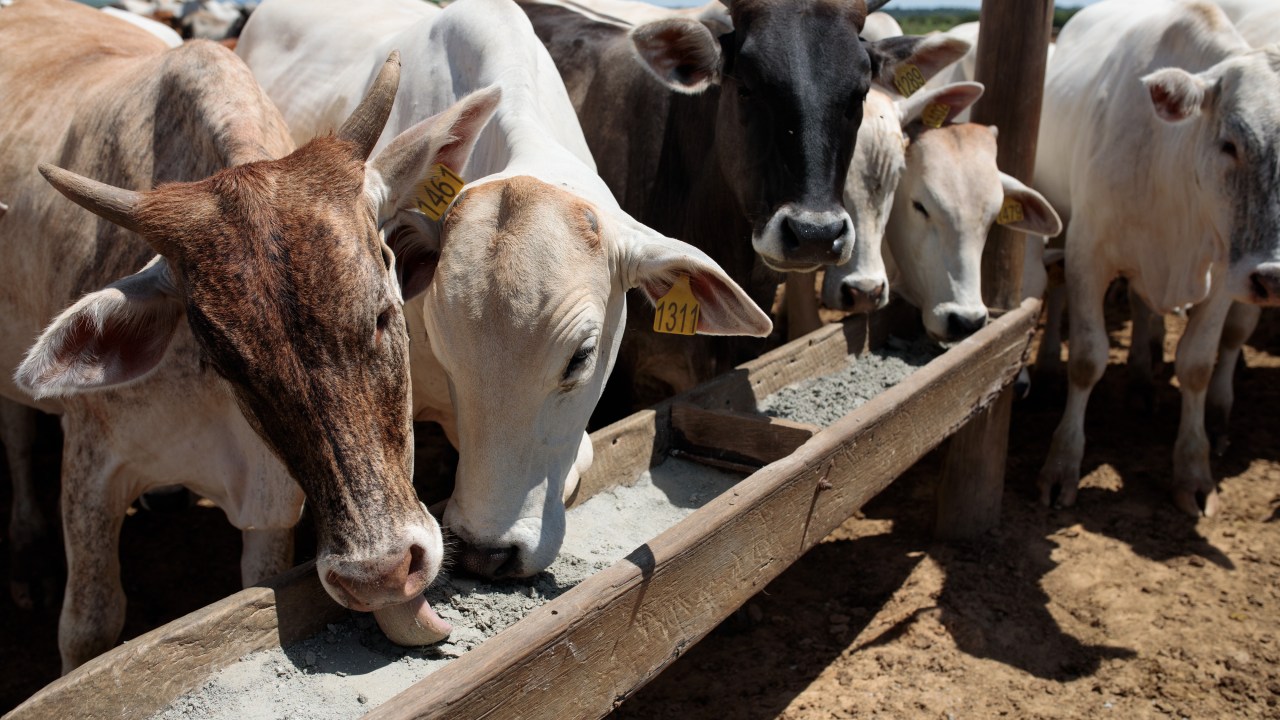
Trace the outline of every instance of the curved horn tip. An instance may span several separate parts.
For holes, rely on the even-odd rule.
[[[867,8],[867,14],[878,11],[883,7],[888,4],[889,0],[868,0],[866,4]]]
[[[44,178],[57,190],[66,197],[91,212],[121,227],[142,234],[140,227],[134,216],[137,206],[142,197],[141,193],[116,187],[90,179],[48,163],[40,163],[38,169]]]

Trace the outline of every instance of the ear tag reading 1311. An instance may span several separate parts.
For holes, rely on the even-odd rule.
[[[926,81],[921,71],[915,64],[906,63],[896,67],[894,73],[894,84],[901,95],[905,97],[909,97],[925,85]]]
[[[1015,199],[1007,196],[1004,200],[997,218],[997,223],[1003,225],[1019,222],[1024,219],[1024,213],[1022,205]]]
[[[938,103],[930,103],[924,108],[921,118],[924,125],[930,128],[936,129],[941,128],[951,111],[951,107],[943,103]]]
[[[426,179],[418,185],[415,197],[417,209],[432,220],[438,221],[452,201],[462,189],[465,183],[462,178],[444,164],[437,163],[431,170]]]
[[[699,317],[699,305],[690,288],[688,276],[680,276],[671,288],[657,303],[653,328],[654,332],[695,336]]]

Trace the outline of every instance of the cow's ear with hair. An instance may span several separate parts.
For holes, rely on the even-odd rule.
[[[904,128],[915,121],[920,120],[929,106],[939,104],[947,107],[947,114],[943,122],[949,122],[980,99],[984,91],[984,85],[976,82],[960,82],[933,89],[924,89],[898,102],[901,123]]]
[[[721,60],[720,43],[704,23],[690,18],[665,18],[636,26],[630,33],[631,43],[642,65],[658,80],[673,90],[687,94],[698,94],[719,81]]]
[[[919,70],[921,79],[927,80],[946,67],[960,60],[969,50],[971,46],[967,41],[941,33],[924,36],[899,36],[863,43],[869,55],[872,67],[871,78],[874,83],[891,92],[899,92],[899,87],[895,81],[900,67],[910,64]]]
[[[664,297],[680,277],[688,277],[690,288],[699,305],[697,333],[709,335],[742,335],[765,337],[772,331],[772,320],[751,299],[713,260],[692,245],[657,234],[656,232],[628,231],[623,252],[626,282],[629,288],[637,288],[655,305]]]
[[[1006,227],[1022,232],[1047,238],[1055,237],[1062,232],[1062,222],[1054,209],[1043,195],[1010,175],[1001,172],[1000,177],[1005,201],[1012,199],[1020,204],[1022,211],[1022,219],[1006,223]]]
[[[379,227],[392,227],[385,240],[396,256],[403,297],[406,301],[426,289],[432,279],[439,250],[440,220],[430,218],[418,209],[417,194],[437,165],[443,165],[460,177],[480,134],[497,108],[501,97],[500,87],[492,86],[468,95],[443,112],[419,122],[396,137],[367,164],[366,190],[376,200]]]
[[[15,374],[16,384],[36,398],[54,397],[123,385],[143,378],[156,368],[164,356],[183,314],[183,304],[174,287],[166,260],[157,256],[145,269],[85,296],[55,318],[32,346]]]
[[[1179,68],[1164,68],[1147,75],[1141,79],[1149,94],[1154,111],[1161,120],[1173,124],[1184,122],[1198,116],[1207,103],[1210,83],[1203,78]]]

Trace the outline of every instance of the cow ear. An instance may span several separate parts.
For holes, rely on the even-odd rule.
[[[631,43],[641,62],[659,81],[676,91],[687,94],[701,93],[719,80],[720,66],[720,44],[705,24],[690,18],[667,18],[638,25],[630,33]]]
[[[380,226],[394,225],[386,240],[395,257],[403,296],[406,301],[427,288],[433,276],[439,249],[440,223],[419,211],[417,196],[424,184],[431,178],[437,165],[443,165],[460,177],[481,132],[495,111],[501,98],[501,87],[493,86],[468,95],[445,111],[420,122],[397,136],[369,163],[366,175],[366,189],[378,204],[377,215]]]
[[[1026,233],[1047,238],[1056,236],[1062,232],[1062,223],[1057,213],[1045,198],[1040,193],[1013,177],[1002,172],[1000,175],[1005,201],[1014,200],[1020,204],[1022,211],[1022,219],[1006,223],[1006,227]]]
[[[175,289],[165,260],[158,256],[143,270],[87,295],[63,312],[46,328],[26,355],[15,376],[18,385],[38,399],[118,386],[141,379],[155,369],[164,356],[183,313],[183,304]]]
[[[930,106],[941,105],[947,108],[945,117],[941,122],[951,122],[958,115],[975,103],[983,95],[984,87],[981,83],[971,82],[960,82],[933,89],[926,89],[898,102],[902,126],[905,127],[915,121],[920,120]]]
[[[961,59],[969,50],[971,46],[967,41],[943,34],[935,34],[927,36],[901,36],[863,43],[871,59],[873,82],[892,92],[900,92],[897,81],[900,69],[909,65],[914,66],[919,72],[921,81],[927,80],[946,67]]]
[[[1209,84],[1205,79],[1179,68],[1164,68],[1141,78],[1147,89],[1156,114],[1161,120],[1173,124],[1179,123],[1196,117],[1207,104]]]
[[[771,319],[750,298],[713,260],[691,245],[655,233],[637,230],[629,233],[622,250],[624,258],[623,267],[628,269],[625,276],[628,288],[637,288],[655,305],[665,296],[680,277],[689,277],[689,286],[699,305],[697,333],[709,335],[743,335],[766,337],[772,330]]]

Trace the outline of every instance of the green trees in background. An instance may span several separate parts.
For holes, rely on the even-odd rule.
[[[946,30],[956,25],[979,20],[979,11],[950,10],[946,9],[936,10],[894,10],[891,3],[885,11],[894,17],[902,27],[905,34],[923,34],[937,30]],[[1079,8],[1063,8],[1055,10],[1053,23],[1055,30],[1059,29]]]

